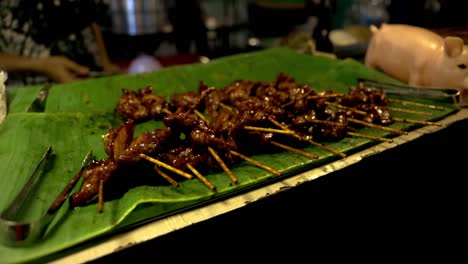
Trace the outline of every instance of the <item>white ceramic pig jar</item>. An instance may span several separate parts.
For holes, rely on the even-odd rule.
[[[398,24],[382,24],[380,28],[371,25],[372,36],[365,57],[365,64],[372,68],[381,70],[392,77],[408,84],[418,86],[455,88],[460,90],[462,94],[468,92],[468,48],[460,37],[452,36],[443,37],[427,29],[410,25]]]

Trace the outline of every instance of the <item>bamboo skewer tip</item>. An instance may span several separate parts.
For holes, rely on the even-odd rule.
[[[212,184],[209,180],[196,170],[191,164],[187,163],[186,166],[196,175],[198,179],[210,189],[214,191],[215,189],[216,191],[216,186]]]
[[[238,179],[237,178],[232,172],[229,168],[219,156],[216,152],[212,147],[208,147],[208,149],[211,154],[222,168],[234,184],[238,183]]]

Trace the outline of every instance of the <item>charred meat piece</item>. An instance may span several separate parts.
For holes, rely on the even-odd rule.
[[[123,89],[123,94],[120,98],[115,109],[115,113],[122,119],[131,119],[137,122],[141,122],[146,120],[150,118],[159,118],[163,116],[164,110],[169,108],[169,104],[164,97],[157,95],[153,93],[153,87],[150,85],[146,87],[146,88],[134,91],[126,89]]]

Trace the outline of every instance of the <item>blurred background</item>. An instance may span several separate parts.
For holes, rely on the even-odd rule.
[[[292,0],[270,0],[264,1],[242,0],[108,0],[108,16],[102,20],[102,28],[107,48],[112,60],[126,67],[136,58],[150,56],[157,58],[156,68],[186,63],[203,62],[223,56],[279,46],[287,46],[303,52],[325,54],[341,58],[348,57],[362,59],[370,36],[368,26],[372,24],[378,25],[382,23],[399,23],[410,24],[428,28],[443,34],[456,34],[464,38],[465,28],[468,24],[465,14],[468,9],[468,1],[428,0],[313,0],[306,1]]]

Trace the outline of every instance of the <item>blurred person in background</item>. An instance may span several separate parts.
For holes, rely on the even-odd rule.
[[[200,0],[166,0],[165,3],[167,10],[169,20],[173,27],[173,35],[176,48],[178,52],[183,54],[192,52],[192,44],[195,48],[195,52],[201,55],[207,55],[209,48],[208,49],[207,30],[204,18],[205,15]]]
[[[0,5],[0,69],[6,71],[8,75],[8,86],[23,86],[50,82],[63,83],[89,78],[92,72],[101,72],[109,74],[119,73],[120,69],[113,65],[109,59],[99,25],[100,19],[106,16],[108,5],[102,0],[1,0]]]

